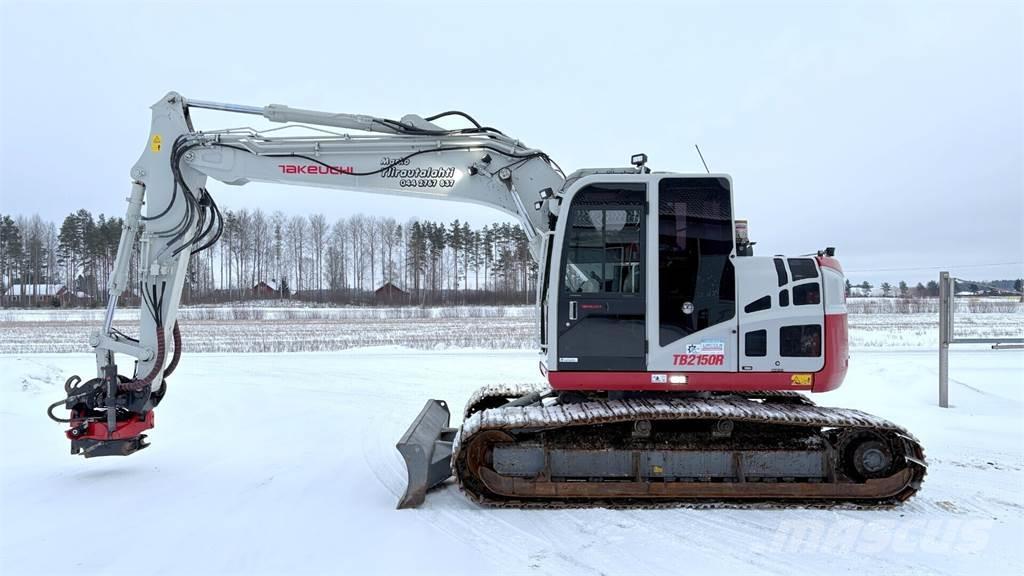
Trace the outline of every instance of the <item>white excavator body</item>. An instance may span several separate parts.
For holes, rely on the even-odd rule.
[[[539,388],[485,387],[468,406],[466,429],[449,429],[446,403],[431,400],[399,443],[409,469],[409,489],[399,506],[418,505],[427,490],[454,473],[473,498],[487,503],[729,499],[893,501],[907,499],[918,487],[925,468],[919,444],[898,426],[860,413],[818,407],[795,392],[823,392],[841,385],[848,363],[846,314],[842,270],[831,248],[797,258],[754,257],[744,222],[734,221],[732,180],[728,175],[651,172],[645,155],[634,156],[631,167],[583,170],[567,175],[544,153],[454,110],[426,118],[410,115],[399,120],[297,109],[279,105],[255,107],[190,100],[172,92],[156,103],[145,149],[131,171],[132,185],[122,237],[110,280],[106,320],[93,336],[98,376],[85,382],[75,376],[66,383],[67,398],[50,406],[50,417],[70,424],[71,452],[92,456],[127,455],[146,447],[145,436],[182,352],[176,317],[189,256],[216,243],[224,221],[206,185],[210,178],[234,186],[256,181],[481,204],[514,216],[524,228],[539,269],[541,369],[548,381]],[[276,129],[194,130],[189,113],[194,107],[255,115],[287,125]],[[139,339],[131,339],[112,325],[119,297],[131,287],[141,295]],[[128,261],[137,241],[140,249],[140,286],[127,286]],[[447,130],[432,121],[449,115],[464,118],[472,127]],[[118,373],[117,354],[136,359],[132,376]],[[760,489],[756,483],[784,479],[784,488]],[[700,478],[716,478],[714,491],[698,487]],[[64,420],[52,414],[62,403],[72,414]]]

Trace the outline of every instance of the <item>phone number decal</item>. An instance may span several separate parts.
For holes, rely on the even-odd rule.
[[[399,179],[399,187],[421,188],[434,187],[450,188],[454,186],[455,181],[450,179]]]

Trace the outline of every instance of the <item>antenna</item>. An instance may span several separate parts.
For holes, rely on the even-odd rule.
[[[696,144],[695,143],[695,147],[698,153],[707,173],[710,174],[710,171],[706,163],[698,145]]]

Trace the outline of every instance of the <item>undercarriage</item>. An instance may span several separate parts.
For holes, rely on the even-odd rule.
[[[457,432],[447,426],[447,406],[429,403],[399,445],[410,471],[410,488],[399,507],[417,506],[428,488],[445,480],[451,472],[467,495],[481,504],[518,507],[635,506],[699,503],[752,503],[759,502],[822,505],[849,503],[864,506],[893,505],[910,498],[920,487],[927,469],[922,447],[906,430],[886,420],[856,410],[820,407],[799,393],[705,393],[557,394],[547,388],[517,386],[492,386],[478,391],[467,405],[465,422]],[[414,478],[414,468],[430,461],[434,474]],[[432,434],[435,442],[417,444]]]

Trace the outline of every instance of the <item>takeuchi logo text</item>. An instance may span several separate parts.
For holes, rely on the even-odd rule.
[[[455,177],[455,167],[443,167],[401,168],[393,166],[381,172],[382,178],[401,178],[405,179],[412,178],[451,179]]]
[[[282,173],[287,174],[333,175],[350,174],[354,173],[354,167],[350,166],[336,166],[320,165],[280,164],[279,167]]]

